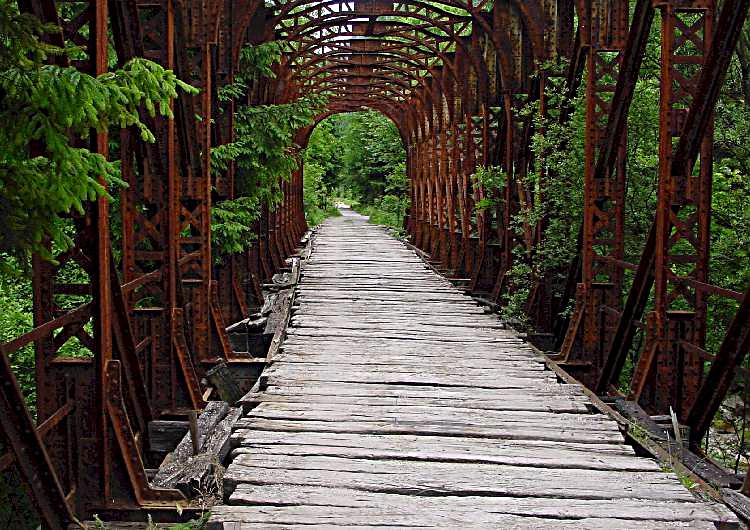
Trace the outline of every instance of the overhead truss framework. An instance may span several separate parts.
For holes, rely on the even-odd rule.
[[[602,395],[616,390],[627,355],[638,354],[629,395],[652,414],[668,414],[670,406],[691,430],[693,445],[704,435],[750,345],[750,296],[710,284],[709,246],[711,205],[712,110],[747,11],[748,0],[724,0],[719,11],[713,0],[443,0],[293,0],[83,0],[18,0],[20,8],[62,28],[51,40],[87,45],[87,59],[76,66],[95,74],[139,55],[156,61],[202,89],[200,95],[174,101],[175,120],[151,119],[157,142],[145,145],[134,131],[96,135],[93,149],[122,159],[123,178],[128,182],[115,215],[103,199],[74,221],[77,244],[51,264],[37,259],[34,265],[34,330],[1,346],[0,470],[20,476],[49,528],[96,513],[125,517],[142,508],[172,510],[181,493],[151,487],[146,470],[157,465],[149,451],[149,422],[201,409],[208,397],[202,381],[209,369],[223,361],[248,381],[255,375],[251,358],[234,352],[226,333],[227,324],[244,319],[263,303],[260,285],[283,267],[307,228],[303,210],[301,169],[282,182],[283,203],[272,211],[266,208],[256,226],[257,241],[251,251],[216,262],[211,253],[210,212],[214,201],[235,197],[235,168],[211,173],[210,148],[233,141],[232,103],[219,100],[218,89],[234,80],[242,46],[281,40],[283,53],[275,78],[257,80],[246,92],[249,105],[283,103],[311,93],[327,96],[327,108],[316,121],[335,113],[374,108],[395,122],[406,148],[411,206],[405,224],[414,244],[452,277],[466,279],[469,292],[497,305],[514,289],[508,273],[545,238],[546,219],[517,228],[513,217],[538,200],[526,177],[544,167],[544,154],[530,151],[536,121],[524,108],[564,122],[571,114],[559,94],[583,94],[585,112],[584,206],[577,255],[562,286],[545,276],[535,277],[527,306],[531,322],[559,353],[557,361]],[[641,61],[658,10],[662,48],[658,206],[638,263],[627,263],[624,252],[627,117]],[[37,362],[37,420],[31,421],[6,356],[28,345],[34,346]],[[705,351],[706,318],[709,295],[736,299],[740,308],[718,353]],[[505,177],[500,190],[486,190],[471,180],[478,167],[497,166]],[[63,346],[74,338],[91,351],[89,358],[66,359]],[[66,267],[81,268],[88,281],[74,284],[64,281]],[[109,234],[111,221],[121,222],[123,238],[115,242]],[[299,132],[298,143],[305,146],[313,127]],[[476,209],[482,200],[492,199],[493,207]],[[71,299],[85,302],[71,311]]]

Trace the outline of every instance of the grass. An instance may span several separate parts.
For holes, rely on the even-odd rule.
[[[210,516],[210,512],[204,512],[200,518],[183,523],[179,523],[168,526],[155,524],[149,514],[148,520],[144,529],[147,530],[205,530]],[[107,526],[97,515],[94,515],[95,530],[106,530]]]
[[[370,223],[389,227],[394,229],[394,236],[399,237],[404,234],[403,226],[406,209],[406,201],[394,195],[387,195],[376,200],[371,204],[367,205],[361,204],[356,201],[344,201],[351,204],[351,207],[360,214],[368,216]]]
[[[341,216],[341,212],[334,206],[330,206],[324,209],[318,207],[313,205],[307,205],[305,209],[305,215],[308,226],[312,228],[318,225],[328,218],[333,217]]]

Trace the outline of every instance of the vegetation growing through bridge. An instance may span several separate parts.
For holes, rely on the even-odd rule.
[[[234,198],[216,203],[212,208],[212,244],[217,255],[237,253],[249,248],[256,237],[255,225],[265,205],[272,211],[282,200],[281,181],[288,180],[299,164],[299,148],[295,143],[295,136],[300,129],[311,124],[313,119],[325,106],[325,98],[318,95],[311,95],[280,104],[256,105],[238,103],[234,115],[234,141],[212,149],[212,170],[216,173],[227,171],[232,161],[236,167]],[[244,46],[240,56],[240,66],[233,84],[223,87],[220,96],[223,101],[237,100],[246,96],[252,85],[262,79],[276,77],[272,67],[281,59],[281,46],[280,42],[273,41],[255,46]]]
[[[538,101],[529,102],[518,111],[520,115],[532,118],[534,130],[531,143],[531,152],[536,163],[533,171],[516,177],[526,190],[530,190],[534,199],[531,204],[512,214],[511,222],[519,241],[528,236],[527,229],[533,230],[541,223],[545,223],[544,238],[528,250],[520,245],[515,247],[513,265],[508,274],[510,288],[503,294],[501,315],[505,318],[525,324],[527,319],[527,304],[534,279],[547,276],[556,280],[550,283],[561,293],[568,273],[567,267],[577,252],[577,239],[583,212],[583,197],[584,177],[581,169],[584,163],[584,139],[586,107],[583,103],[585,81],[582,81],[578,93],[569,101],[561,86],[552,85],[547,91],[549,99],[547,115],[540,115]],[[502,192],[508,178],[499,166],[478,167],[472,177],[475,192],[485,190],[485,198],[476,202],[475,207],[479,211],[504,207]],[[639,109],[639,101],[634,102],[633,109],[647,114],[658,113],[658,83],[657,92],[649,95],[646,109]],[[644,136],[653,135],[646,140],[651,149],[657,144],[658,120],[642,130]],[[565,64],[547,64],[546,70],[548,74],[558,75],[565,70]],[[633,240],[637,242],[649,225],[646,219],[640,232],[633,232]],[[560,120],[560,112],[565,108],[573,110],[565,119]]]

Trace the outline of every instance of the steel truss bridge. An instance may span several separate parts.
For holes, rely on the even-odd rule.
[[[118,152],[108,153],[108,134],[97,133],[91,148],[122,161],[122,178],[129,183],[115,212],[105,199],[90,204],[85,215],[75,219],[75,246],[56,258],[58,265],[37,259],[34,264],[34,329],[0,346],[0,471],[17,473],[46,525],[53,529],[96,513],[129,515],[144,508],[171,510],[181,494],[151,486],[146,470],[156,465],[148,451],[148,423],[202,409],[210,397],[204,378],[209,369],[224,362],[240,381],[253,381],[264,365],[233,350],[225,329],[263,306],[262,285],[283,268],[307,230],[303,209],[301,169],[282,182],[283,203],[262,213],[253,250],[216,262],[211,254],[211,203],[234,197],[236,169],[211,173],[210,149],[233,140],[232,103],[219,100],[218,91],[234,79],[242,46],[283,39],[284,53],[275,78],[258,79],[247,91],[248,104],[284,103],[315,92],[329,99],[316,123],[333,114],[370,108],[381,112],[396,124],[406,149],[411,205],[405,224],[414,246],[449,277],[464,279],[465,290],[490,305],[501,303],[513,264],[545,238],[546,219],[517,231],[511,220],[536,200],[525,177],[544,163],[530,148],[537,116],[520,111],[532,102],[540,115],[566,121],[572,113],[558,95],[584,93],[585,116],[584,205],[576,259],[569,266],[562,296],[549,277],[534,277],[527,313],[554,362],[600,397],[623,396],[615,387],[633,345],[641,344],[627,397],[653,416],[674,413],[689,430],[692,449],[697,451],[750,346],[750,290],[738,293],[711,284],[710,264],[713,110],[748,8],[748,0],[658,0],[442,0],[328,0],[93,0],[89,1],[19,0],[20,9],[61,27],[49,40],[86,46],[87,54],[74,65],[92,75],[107,72],[110,44],[120,63],[137,56],[153,59],[202,91],[173,101],[175,119],[148,119],[157,141],[145,144],[132,129],[120,132]],[[658,205],[637,262],[625,261],[627,117],[649,36],[655,29],[661,36]],[[37,422],[28,413],[7,356],[32,343],[36,353]],[[717,353],[705,351],[707,311],[714,296],[739,302],[739,308]],[[499,166],[506,177],[495,207],[477,211],[474,206],[492,193],[472,186],[471,176],[479,166]],[[66,358],[58,352],[73,336],[92,352],[91,358]],[[86,271],[87,283],[66,283],[58,272],[70,262]],[[89,302],[66,311],[66,298],[84,296]],[[112,222],[122,223],[122,240],[111,238]],[[313,127],[300,131],[297,142],[305,146]]]

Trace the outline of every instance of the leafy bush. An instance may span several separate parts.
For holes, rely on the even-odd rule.
[[[366,206],[360,209],[361,213],[369,216],[369,221],[374,224],[384,225],[399,230],[403,229],[403,223],[407,206],[407,201],[400,197],[390,194],[374,201],[372,205]]]
[[[340,210],[334,206],[330,206],[325,209],[318,208],[318,206],[310,205],[305,208],[306,221],[309,227],[314,227],[318,225],[328,218],[341,216]]]

